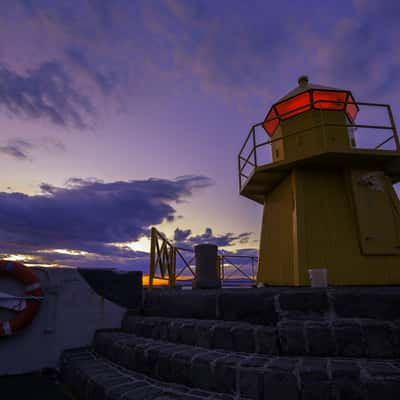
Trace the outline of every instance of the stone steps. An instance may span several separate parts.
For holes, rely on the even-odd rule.
[[[196,346],[172,343],[148,338],[139,337],[129,333],[114,331],[98,331],[95,336],[94,345],[96,352],[130,370],[138,372],[157,380],[176,383],[209,391],[213,391],[251,399],[278,400],[333,399],[337,400],[354,399],[400,399],[400,361],[396,359],[369,359],[318,357],[284,357],[208,349]]]
[[[358,319],[341,319],[330,321],[285,320],[277,322],[275,326],[266,326],[240,322],[159,317],[146,317],[138,315],[127,315],[122,322],[122,330],[137,336],[178,343],[203,347],[210,349],[219,349],[231,351],[275,355],[308,356],[364,357],[369,358],[397,358],[400,354],[400,322],[384,321],[364,318]]]
[[[191,290],[144,290],[144,301],[141,314],[148,316],[161,316],[166,317],[234,321],[240,321],[263,325],[275,325],[278,321],[287,320],[331,320],[346,318],[361,318],[381,320],[400,320],[400,286],[356,287],[339,287],[317,288],[302,287],[298,288],[278,287],[271,287],[256,289]]]
[[[114,363],[98,354],[91,347],[65,351],[61,357],[61,372],[64,382],[71,387],[75,394],[82,400],[187,400],[233,400],[233,396],[209,392],[177,384],[162,382],[139,373],[128,370]],[[241,397],[240,400],[247,400]]]
[[[144,301],[138,308],[127,311],[120,329],[96,331],[92,348],[65,352],[62,357],[62,374],[81,399],[90,400],[142,399],[179,400],[202,399],[311,400],[400,400],[400,287],[330,287],[325,289],[305,288],[285,288],[198,290],[189,291],[175,290],[144,291]]]

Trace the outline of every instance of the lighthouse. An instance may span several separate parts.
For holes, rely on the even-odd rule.
[[[301,76],[298,81],[298,86],[270,107],[263,122],[253,125],[240,151],[238,159],[240,194],[262,205],[263,211],[259,249],[259,262],[257,282],[272,285],[302,286],[310,284],[308,270],[322,268],[328,270],[328,283],[332,285],[355,285],[400,284],[400,203],[392,185],[400,180],[400,145],[390,105],[356,101],[351,91],[309,83],[307,76]],[[370,121],[378,112],[385,115],[385,123]],[[370,117],[367,123],[357,122],[362,113]],[[378,143],[371,140],[379,135]]]

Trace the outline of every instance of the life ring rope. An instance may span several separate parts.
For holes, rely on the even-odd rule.
[[[24,285],[24,291],[26,296],[19,296],[26,301],[26,308],[23,310],[16,313],[15,317],[7,321],[0,321],[0,336],[9,336],[13,334],[17,331],[29,325],[39,311],[40,302],[43,298],[43,292],[39,280],[32,270],[20,263],[1,260],[0,263],[0,277],[3,276],[10,277],[15,279]]]

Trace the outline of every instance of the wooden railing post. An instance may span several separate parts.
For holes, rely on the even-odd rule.
[[[157,238],[156,230],[153,226],[151,229],[151,241],[150,258],[149,279],[149,288],[151,289],[153,286],[153,281],[156,270],[155,259],[156,244]]]

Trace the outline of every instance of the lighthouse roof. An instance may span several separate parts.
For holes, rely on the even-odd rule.
[[[301,76],[298,80],[299,85],[292,90],[283,97],[279,99],[276,103],[278,103],[292,97],[309,90],[326,90],[337,91],[341,91],[344,89],[341,89],[329,86],[325,86],[317,84],[309,83],[308,81],[308,77],[306,76]]]

